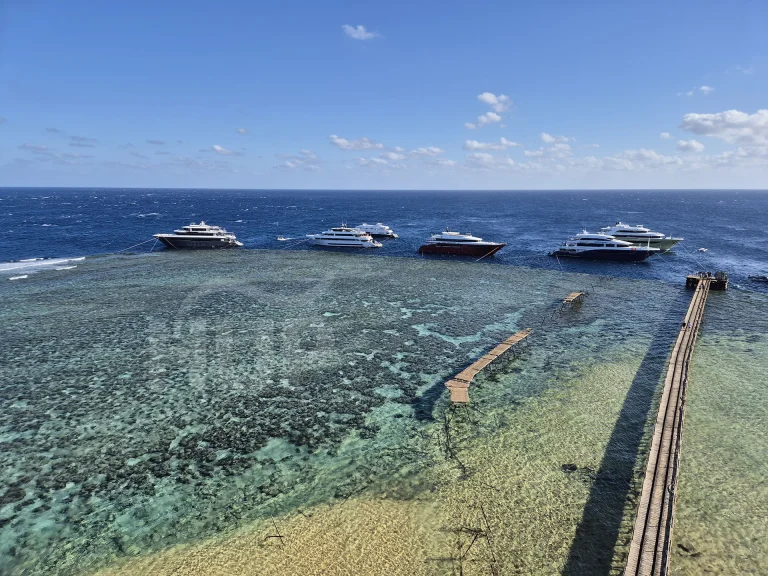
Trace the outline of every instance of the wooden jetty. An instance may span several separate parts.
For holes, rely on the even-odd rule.
[[[669,570],[671,539],[677,493],[677,486],[689,369],[690,363],[707,298],[710,289],[725,289],[728,277],[718,279],[707,273],[687,277],[685,285],[690,286],[695,277],[695,290],[674,346],[669,362],[646,470],[625,572],[625,576],[667,575]]]
[[[469,399],[468,390],[473,378],[485,368],[505,354],[517,344],[525,340],[531,334],[532,328],[526,328],[509,337],[486,354],[478,359],[471,365],[446,382],[445,386],[449,389],[451,402],[455,404],[469,404]]]
[[[586,293],[582,291],[577,292],[573,292],[568,295],[562,302],[563,305],[569,305],[577,302],[581,302],[586,295]]]
[[[688,275],[686,278],[686,287],[694,289],[698,286],[700,279],[705,278],[710,280],[710,290],[727,290],[728,286],[728,277],[727,273],[721,271],[716,273],[706,272],[699,272],[695,274]]]

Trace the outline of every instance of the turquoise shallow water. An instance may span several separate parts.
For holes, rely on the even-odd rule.
[[[614,544],[625,539],[637,461],[663,362],[689,296],[680,286],[648,281],[613,279],[529,269],[449,262],[370,258],[340,254],[267,251],[198,254],[168,253],[139,256],[89,258],[72,269],[41,272],[23,282],[0,284],[1,362],[0,462],[5,483],[0,502],[0,567],[5,574],[77,573],[177,544],[233,531],[249,522],[368,494],[406,501],[423,497],[452,474],[431,471],[435,462],[414,456],[435,433],[447,404],[442,382],[500,340],[526,326],[535,328],[529,351],[471,391],[475,427],[465,442],[468,462],[486,446],[532,436],[500,456],[520,470],[553,447],[552,459],[541,472],[533,465],[509,497],[532,508],[516,514],[532,531],[548,529],[558,536],[553,558],[524,543],[510,544],[510,565],[524,566],[529,573],[545,573],[553,564],[579,574],[586,554],[598,558],[601,567],[616,565]],[[563,503],[570,512],[554,524],[535,511],[547,509],[535,480],[571,495]],[[559,299],[577,288],[592,292],[583,306],[558,314]],[[718,338],[728,339],[731,327],[747,324],[726,314],[716,322]],[[733,301],[765,311],[759,296],[732,294]],[[603,538],[589,537],[592,522],[608,525]],[[567,407],[557,408],[560,389],[574,396]],[[576,477],[560,466],[576,462]],[[604,414],[589,412],[597,406],[607,406]]]

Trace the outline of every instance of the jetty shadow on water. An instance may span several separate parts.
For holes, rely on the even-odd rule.
[[[688,294],[681,292],[680,298],[675,301],[653,338],[628,391],[597,472],[563,572],[563,576],[579,576],[608,575],[611,571],[614,552],[619,537],[628,495],[632,487],[633,474],[651,409],[677,334],[681,318],[680,307],[688,303]]]

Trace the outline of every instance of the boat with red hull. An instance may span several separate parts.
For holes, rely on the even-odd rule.
[[[484,257],[491,256],[503,248],[507,244],[485,241],[481,238],[472,236],[471,234],[463,234],[446,230],[445,232],[433,235],[417,250],[423,254],[435,254],[461,256]]]

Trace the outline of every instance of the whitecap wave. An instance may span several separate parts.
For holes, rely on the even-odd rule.
[[[7,278],[10,280],[17,280],[24,279],[28,278],[28,275],[22,275],[20,276],[15,276]]]
[[[0,263],[0,273],[21,271],[33,273],[42,270],[68,265],[73,262],[83,261],[86,257],[78,257],[74,258],[52,258],[48,259],[40,258],[35,258],[9,262],[4,262]]]

